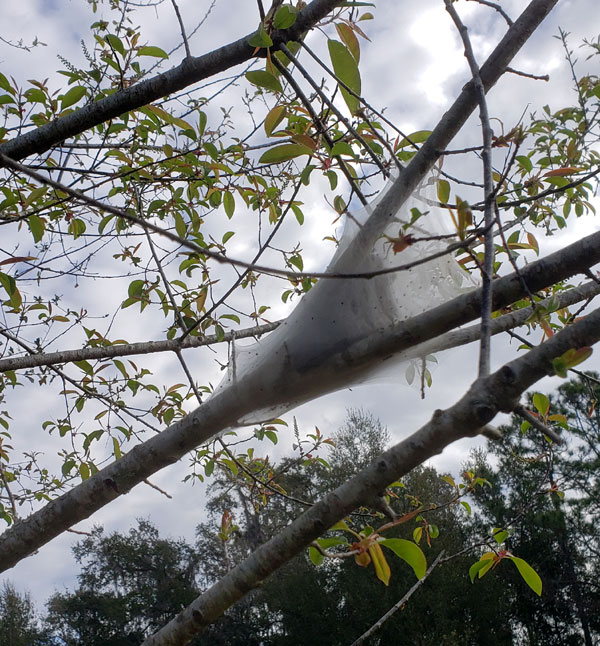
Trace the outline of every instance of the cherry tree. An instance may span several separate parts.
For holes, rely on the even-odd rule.
[[[218,468],[241,474],[270,495],[284,493],[244,437],[276,441],[285,411],[321,395],[358,383],[390,367],[427,386],[431,353],[479,340],[478,378],[456,403],[376,459],[372,465],[299,515],[285,530],[259,548],[146,643],[182,644],[301,550],[412,469],[460,438],[496,432],[490,424],[498,412],[518,412],[556,443],[561,437],[518,403],[522,393],[547,374],[562,375],[589,356],[600,335],[600,313],[583,311],[600,288],[591,268],[600,260],[598,232],[534,260],[519,253],[540,254],[540,237],[567,227],[569,215],[593,211],[600,90],[598,77],[588,74],[576,79],[576,105],[492,129],[494,113],[485,96],[505,74],[521,75],[534,87],[545,78],[511,67],[512,60],[559,0],[534,0],[514,19],[495,3],[480,0],[477,13],[502,25],[503,35],[483,62],[459,13],[465,2],[440,1],[461,38],[469,80],[434,128],[404,132],[361,89],[360,56],[370,45],[371,3],[334,0],[258,5],[244,37],[197,56],[194,35],[215,5],[192,29],[176,1],[158,3],[178,18],[181,45],[168,53],[161,42],[148,42],[136,24],[137,4],[89,2],[96,15],[80,64],[61,58],[63,85],[14,78],[6,65],[0,71],[1,224],[6,227],[0,282],[3,291],[0,470],[2,517],[8,526],[0,540],[0,562],[5,570],[140,483],[190,453],[193,467],[181,477],[202,480]],[[55,443],[57,462],[33,448],[20,455],[11,445],[19,423],[12,419],[9,402],[26,386],[34,399],[47,391],[63,408],[37,422]],[[522,325],[532,332],[531,348],[491,374],[490,337]],[[325,213],[331,262],[325,270],[304,269],[312,261],[311,240]],[[481,122],[478,145],[453,150],[452,141],[474,112]],[[222,369],[220,385],[198,371],[197,350],[215,353]],[[377,532],[347,547],[384,566]],[[157,356],[172,357],[182,379],[159,376]],[[577,73],[567,34],[562,34],[569,65]],[[309,439],[314,450],[328,440],[317,430]],[[283,303],[288,311],[284,320],[270,320]],[[577,287],[567,282],[581,273],[590,279]],[[585,55],[598,56],[598,43],[588,42]],[[225,538],[232,521],[224,517],[222,531]],[[224,101],[237,101],[236,117]],[[318,211],[315,195],[325,194]]]

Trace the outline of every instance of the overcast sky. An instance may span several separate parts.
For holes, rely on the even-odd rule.
[[[364,96],[406,132],[432,128],[470,76],[459,39],[440,0],[415,1],[381,0],[373,11],[376,20],[360,23],[372,42],[362,41],[361,72]],[[285,416],[289,422],[294,414],[305,432],[316,426],[329,435],[342,423],[348,405],[371,411],[387,426],[394,440],[400,439],[426,421],[434,408],[443,408],[457,401],[476,375],[477,348],[469,347],[439,355],[432,388],[422,402],[417,388],[404,386],[401,379],[358,385],[302,406]],[[510,129],[521,116],[549,104],[552,110],[574,102],[570,75],[557,34],[559,26],[571,33],[571,45],[575,50],[583,37],[594,39],[600,31],[598,0],[560,0],[558,6],[514,61],[513,67],[532,73],[551,75],[549,84],[507,75],[488,96],[496,133]],[[0,37],[29,44],[36,38],[47,45],[24,52],[0,43],[0,71],[19,80],[49,78],[51,86],[60,87],[58,54],[78,65],[85,65],[80,40],[90,43],[89,25],[107,12],[101,5],[95,16],[86,0],[27,0],[5,3]],[[155,475],[151,480],[174,496],[171,502],[147,486],[140,486],[77,526],[84,531],[94,524],[103,524],[107,531],[128,529],[137,517],[149,517],[166,533],[192,540],[195,525],[203,518],[203,488],[180,485],[188,462],[185,457],[180,463]],[[195,56],[234,40],[254,29],[258,22],[255,3],[244,0],[178,0],[189,33],[204,20],[197,32],[189,40]],[[33,594],[40,603],[53,591],[74,586],[76,570],[69,548],[75,539],[67,533],[3,575]],[[312,214],[303,233],[307,268],[323,269],[334,250],[330,244],[321,240],[333,228],[333,214],[323,198],[324,184],[305,198],[305,211]],[[458,2],[457,7],[468,24],[478,60],[483,61],[506,28],[496,13],[473,2]],[[177,23],[169,1],[157,7],[144,9],[134,15],[135,22],[142,25],[143,40],[169,51],[180,42]],[[30,400],[15,400],[15,424],[24,441],[50,449],[46,439],[40,440],[39,426],[29,421]],[[482,442],[465,440],[452,446],[433,462],[439,469],[457,472],[471,447]],[[567,238],[545,241],[547,252],[598,227],[590,218],[573,223]],[[249,118],[239,100],[239,85],[223,95],[232,107],[232,116],[243,132],[249,128]],[[211,357],[194,350],[188,357],[216,383],[221,373]],[[480,143],[478,119],[473,116],[457,140],[456,147]],[[505,339],[494,340],[493,367],[498,367],[517,352]],[[170,358],[156,358],[153,369],[169,384],[178,370]],[[145,335],[151,327],[136,325],[135,311],[123,315],[122,324]],[[252,239],[241,236],[231,255],[248,257]],[[501,5],[514,18],[525,3],[520,0],[505,0]],[[309,42],[327,60],[325,40],[316,34]],[[40,390],[36,406],[53,407],[49,397]],[[287,313],[282,303],[273,303],[273,320]],[[183,55],[181,48],[171,55],[170,64],[177,64]],[[302,234],[294,226],[283,233],[290,238]],[[557,382],[549,380],[539,388],[550,388]],[[478,182],[479,166],[473,164],[472,170]],[[600,366],[593,358],[589,367]],[[156,339],[162,328],[155,327]]]

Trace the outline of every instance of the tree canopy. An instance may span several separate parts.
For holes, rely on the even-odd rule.
[[[579,62],[566,32],[558,32],[574,85],[571,101],[558,107],[533,106],[536,112],[507,123],[497,120],[493,98],[507,74],[534,86],[548,81],[531,70],[512,68],[514,57],[560,0],[535,0],[513,17],[496,3],[439,1],[439,9],[454,27],[466,59],[462,87],[439,121],[405,129],[391,121],[377,97],[365,96],[360,59],[376,45],[377,10],[370,3],[327,0],[256,5],[245,35],[205,53],[195,35],[210,17],[214,1],[193,28],[178,2],[89,1],[91,26],[77,59],[60,58],[59,76],[46,79],[14,74],[5,61],[0,69],[0,222],[6,231],[0,261],[4,350],[0,363],[0,514],[8,527],[0,538],[0,561],[3,571],[127,492],[188,454],[192,465],[178,476],[192,482],[230,471],[251,483],[251,507],[278,496],[295,505],[273,533],[256,528],[251,550],[173,619],[144,642],[148,644],[184,643],[309,545],[315,560],[328,557],[314,542],[360,507],[379,501],[392,529],[400,521],[381,498],[390,485],[459,438],[499,434],[490,424],[498,412],[517,412],[542,435],[559,444],[556,421],[538,400],[535,415],[519,402],[522,393],[547,374],[562,376],[589,357],[600,334],[600,312],[587,310],[600,285],[592,267],[600,260],[599,233],[591,233],[548,254],[544,238],[569,227],[574,218],[594,211],[598,156],[600,81],[591,67],[600,53],[598,40],[585,41]],[[331,470],[328,488],[313,492],[319,502],[285,498],[285,466],[275,466],[260,441],[275,445],[289,427],[299,463],[307,469],[325,467],[317,450],[331,441],[327,432],[302,430],[280,416],[298,404],[394,369],[425,389],[431,382],[432,353],[479,340],[478,376],[469,390],[418,430],[377,456],[349,443],[338,446],[363,467],[352,475]],[[357,540],[337,543],[389,581],[383,547],[401,557],[421,579],[427,566],[414,542],[348,526]],[[492,374],[490,337],[521,325],[528,334],[517,357]],[[180,42],[174,47],[145,35],[136,18],[150,7],[177,22]],[[25,447],[17,447],[19,424],[13,412],[34,397],[40,416]],[[538,582],[523,559],[503,553],[538,594]],[[492,551],[471,574],[481,576],[498,563]],[[465,123],[472,129],[464,147],[451,147]],[[3,37],[4,46],[25,49],[42,45]],[[232,521],[223,511],[221,533],[233,532]],[[467,122],[477,111],[481,128]],[[328,252],[314,241],[324,235]]]

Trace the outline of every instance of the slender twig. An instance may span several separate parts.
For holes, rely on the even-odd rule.
[[[411,140],[409,135],[407,135],[401,130],[381,112],[377,110],[351,88],[341,79],[324,63],[320,57],[315,54],[305,41],[301,41],[301,46],[313,59],[317,63],[338,83],[339,87],[344,88],[348,93],[359,101],[367,109],[374,114],[401,136],[414,148],[418,150],[419,146]]]
[[[485,89],[481,78],[480,69],[475,58],[466,26],[461,20],[453,5],[451,0],[444,0],[447,10],[455,24],[463,41],[464,53],[470,68],[479,107],[483,141],[483,149],[481,153],[483,165],[484,193],[484,222],[486,229],[484,240],[484,270],[482,274],[481,333],[480,345],[479,372],[480,377],[489,374],[490,366],[490,328],[492,308],[492,289],[494,253],[492,225],[494,216],[493,209],[493,197],[494,189],[492,171],[492,132],[485,94]]]
[[[154,484],[147,479],[143,479],[143,483],[149,486],[165,496],[166,497],[170,499],[174,498],[167,492],[158,486]]]
[[[18,514],[15,499],[12,492],[7,480],[1,457],[0,458],[0,478],[2,482],[5,491],[6,491],[8,498],[10,502],[12,512],[13,520],[18,520]]]
[[[121,419],[121,412],[125,413],[157,434],[159,430],[148,422],[141,416],[134,413],[127,407],[114,402],[108,397],[91,389],[86,386],[81,384],[76,380],[70,377],[60,369],[53,365],[47,366],[63,380],[69,383],[89,397],[102,401]],[[18,345],[32,356],[38,355],[35,350],[20,339],[6,330],[0,329],[0,334],[14,343]]]
[[[301,188],[302,182],[298,180],[284,210],[269,234],[267,238],[258,250],[251,261],[252,266],[256,264],[264,252],[269,246],[285,220]],[[247,267],[237,278],[225,293],[209,308],[206,311],[199,320],[189,327],[179,340],[182,344],[191,333],[221,305],[225,302],[230,295],[234,292],[248,274],[250,270]],[[310,161],[307,161],[305,168],[309,167]],[[257,330],[261,326],[256,326]]]
[[[272,61],[278,70],[286,79],[309,113],[315,125],[322,135],[331,151],[334,144],[324,124],[313,108],[311,103],[286,67],[273,56]],[[367,205],[367,201],[359,187],[355,179],[349,170],[346,163],[339,154],[334,156],[346,178],[360,200],[364,207]]]
[[[556,187],[549,188],[535,195],[526,197],[511,201],[503,201],[498,205],[503,209],[512,208],[510,207],[520,206],[526,203],[538,201],[539,200],[550,195],[563,193],[567,190],[575,187],[600,174],[600,165],[596,169],[568,183],[561,187],[556,188]],[[471,206],[471,209],[480,211],[484,209],[484,204],[480,203],[477,203]]]
[[[521,417],[531,424],[535,428],[551,439],[554,442],[559,445],[563,445],[563,441],[558,434],[544,424],[521,404],[518,404],[513,410],[515,414]]]
[[[516,75],[535,80],[549,81],[550,77],[548,74],[544,75],[536,75],[531,73],[527,73],[519,70],[517,70],[511,67],[507,67],[506,70],[508,72]]]
[[[170,0],[174,8],[179,24],[183,42],[186,54],[186,58],[191,58],[191,53],[188,41],[186,34],[185,28],[180,12],[179,8],[175,0]]]
[[[489,0],[471,0],[476,2],[479,4],[487,6],[494,9],[502,16],[509,26],[513,26],[514,22],[512,20],[500,5],[496,3]]]
[[[442,550],[426,571],[422,578],[415,583],[398,602],[365,632],[356,640],[350,646],[358,646],[363,643],[380,628],[390,618],[407,603],[410,598],[425,582],[434,570],[440,563],[445,552]]]

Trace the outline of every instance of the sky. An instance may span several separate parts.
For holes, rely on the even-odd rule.
[[[361,23],[371,42],[361,41],[361,71],[364,95],[406,132],[432,128],[469,77],[459,38],[439,0],[413,1],[381,0],[373,11],[375,19]],[[290,422],[295,415],[301,429],[319,428],[328,435],[341,425],[349,405],[371,411],[388,428],[394,440],[401,439],[427,421],[434,409],[452,405],[464,392],[476,375],[477,348],[468,346],[439,355],[433,385],[422,402],[417,388],[404,385],[401,379],[376,380],[334,393],[299,407],[285,417]],[[573,102],[571,79],[557,35],[559,26],[571,34],[571,45],[575,50],[582,37],[594,39],[600,30],[596,0],[563,0],[514,60],[513,67],[535,74],[551,74],[548,84],[507,74],[488,96],[495,131],[508,130],[520,117],[547,104],[554,109]],[[0,43],[0,71],[17,79],[48,78],[50,86],[61,87],[59,54],[75,64],[84,64],[80,40],[90,43],[89,25],[107,12],[101,3],[95,16],[85,0],[28,0],[6,4],[0,38],[31,44],[35,38],[46,44],[25,52]],[[171,501],[143,484],[75,528],[85,532],[94,524],[102,524],[107,532],[128,529],[137,517],[150,517],[164,533],[193,540],[194,526],[204,519],[203,505],[204,487],[180,484],[188,462],[186,457],[177,464],[154,475],[151,481],[174,496]],[[255,4],[246,0],[178,0],[189,34],[198,23],[202,25],[190,39],[192,54],[199,55],[254,30],[258,22]],[[40,604],[53,592],[73,588],[77,570],[69,549],[77,537],[66,533],[0,577],[30,591]],[[307,269],[324,269],[333,252],[332,244],[321,240],[335,228],[332,211],[323,200],[327,187],[319,182],[305,200],[305,211],[311,215],[301,233],[294,223],[281,234],[286,241],[303,234]],[[483,61],[505,29],[503,21],[493,12],[472,2],[462,1],[456,5],[468,25],[477,58]],[[180,43],[178,26],[169,1],[141,10],[134,15],[147,41],[169,51]],[[27,445],[33,441],[42,450],[52,451],[52,438],[40,438],[39,423],[30,420],[30,401],[23,396],[14,400],[14,416],[22,437],[15,439]],[[457,473],[472,446],[485,446],[482,440],[460,441],[431,462],[440,470]],[[163,323],[146,321],[141,326],[133,309],[120,314],[119,325],[128,331],[130,341],[152,334],[159,339]],[[232,117],[242,133],[250,128],[250,119],[240,101],[241,89],[239,83],[223,95],[222,101],[231,107]],[[590,218],[576,221],[566,235],[543,241],[545,253],[598,228]],[[239,240],[229,253],[238,257],[248,257],[254,247],[250,221],[235,217]],[[194,350],[187,355],[196,369],[216,384],[223,375],[211,356]],[[492,369],[516,354],[516,346],[501,338],[493,340]],[[473,116],[455,142],[457,147],[478,144],[481,136],[477,117]],[[97,294],[87,295],[91,307],[118,306],[117,295],[102,283]],[[152,370],[169,384],[178,370],[169,357],[155,357]],[[36,406],[51,410],[54,405],[51,394],[39,390]],[[520,0],[506,0],[501,4],[513,18],[525,4]],[[288,314],[291,306],[273,302],[272,320]],[[453,170],[478,177],[479,167],[474,161]],[[61,286],[66,296],[77,303],[81,295],[67,283]],[[324,38],[312,38],[317,53],[327,60]],[[290,442],[283,440],[274,450],[275,456],[289,449]],[[184,54],[180,48],[171,55],[170,64],[177,64]],[[539,390],[554,388],[557,380],[544,380]],[[222,348],[217,356],[223,362],[226,357]],[[588,367],[600,367],[594,357]]]

